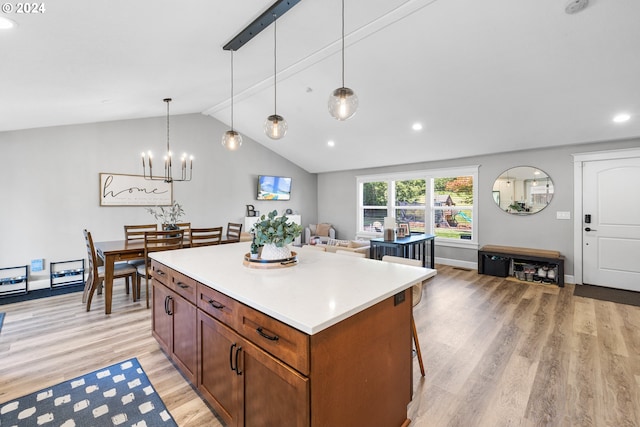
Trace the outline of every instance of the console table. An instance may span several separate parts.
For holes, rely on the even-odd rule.
[[[409,236],[392,240],[385,240],[381,238],[370,239],[370,258],[380,260],[385,255],[391,255],[405,258],[422,260],[422,267],[435,268],[435,235],[425,234],[412,234]],[[428,252],[429,258],[429,262],[427,265],[427,243],[429,243],[429,248]]]

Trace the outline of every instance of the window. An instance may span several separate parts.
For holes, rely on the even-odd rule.
[[[381,236],[385,216],[395,216],[397,224],[407,224],[411,232],[434,234],[438,242],[453,245],[468,245],[477,243],[474,226],[477,175],[478,167],[467,167],[442,170],[431,170],[372,176],[362,176],[357,178],[359,199],[358,220],[358,234],[372,236]]]

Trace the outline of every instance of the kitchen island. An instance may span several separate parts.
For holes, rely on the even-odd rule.
[[[412,395],[412,353],[410,321],[412,308],[410,286],[436,274],[434,270],[320,252],[298,250],[298,265],[274,269],[256,269],[243,266],[243,257],[249,250],[248,242],[153,253],[153,334],[172,360],[229,426],[285,425],[290,426],[407,426],[406,409]]]

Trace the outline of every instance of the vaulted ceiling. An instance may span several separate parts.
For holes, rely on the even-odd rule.
[[[453,158],[497,152],[640,137],[640,3],[636,0],[591,0],[585,9],[576,14],[565,14],[565,0],[378,0],[345,0],[345,84],[358,94],[361,104],[355,116],[346,122],[335,121],[327,112],[327,100],[333,89],[341,86],[341,0],[303,0],[278,20],[278,112],[288,120],[289,131],[285,138],[274,142],[264,135],[263,122],[273,111],[273,25],[266,29],[234,54],[234,128],[244,135],[276,152],[312,173]],[[0,30],[0,131],[158,116],[165,115],[164,97],[172,97],[171,114],[204,113],[230,125],[230,54],[221,47],[271,5],[272,0],[213,1],[123,0],[59,0],[45,3],[44,14],[4,13],[19,25],[11,30]],[[613,116],[624,111],[632,117],[625,123],[612,123]],[[222,135],[212,135],[212,144],[219,144]],[[412,130],[413,123],[422,123],[422,131]]]

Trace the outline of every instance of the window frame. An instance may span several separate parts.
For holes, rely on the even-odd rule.
[[[470,208],[472,215],[471,232],[472,238],[468,240],[464,239],[454,239],[435,236],[436,243],[445,246],[468,248],[478,248],[478,232],[476,224],[478,223],[478,165],[468,166],[388,173],[369,175],[356,176],[357,207],[356,220],[357,228],[356,235],[365,238],[372,238],[383,237],[381,232],[364,231],[364,209],[373,208],[369,206],[363,206],[363,184],[370,182],[387,182],[387,217],[390,212],[395,213],[396,208],[395,193],[395,181],[425,179],[425,203],[424,207],[425,215],[425,233],[435,235],[434,215],[435,209],[433,205],[433,183],[435,178],[449,178],[463,176],[471,176],[473,180],[473,205],[460,206],[466,209]],[[418,206],[411,209],[422,209]]]

